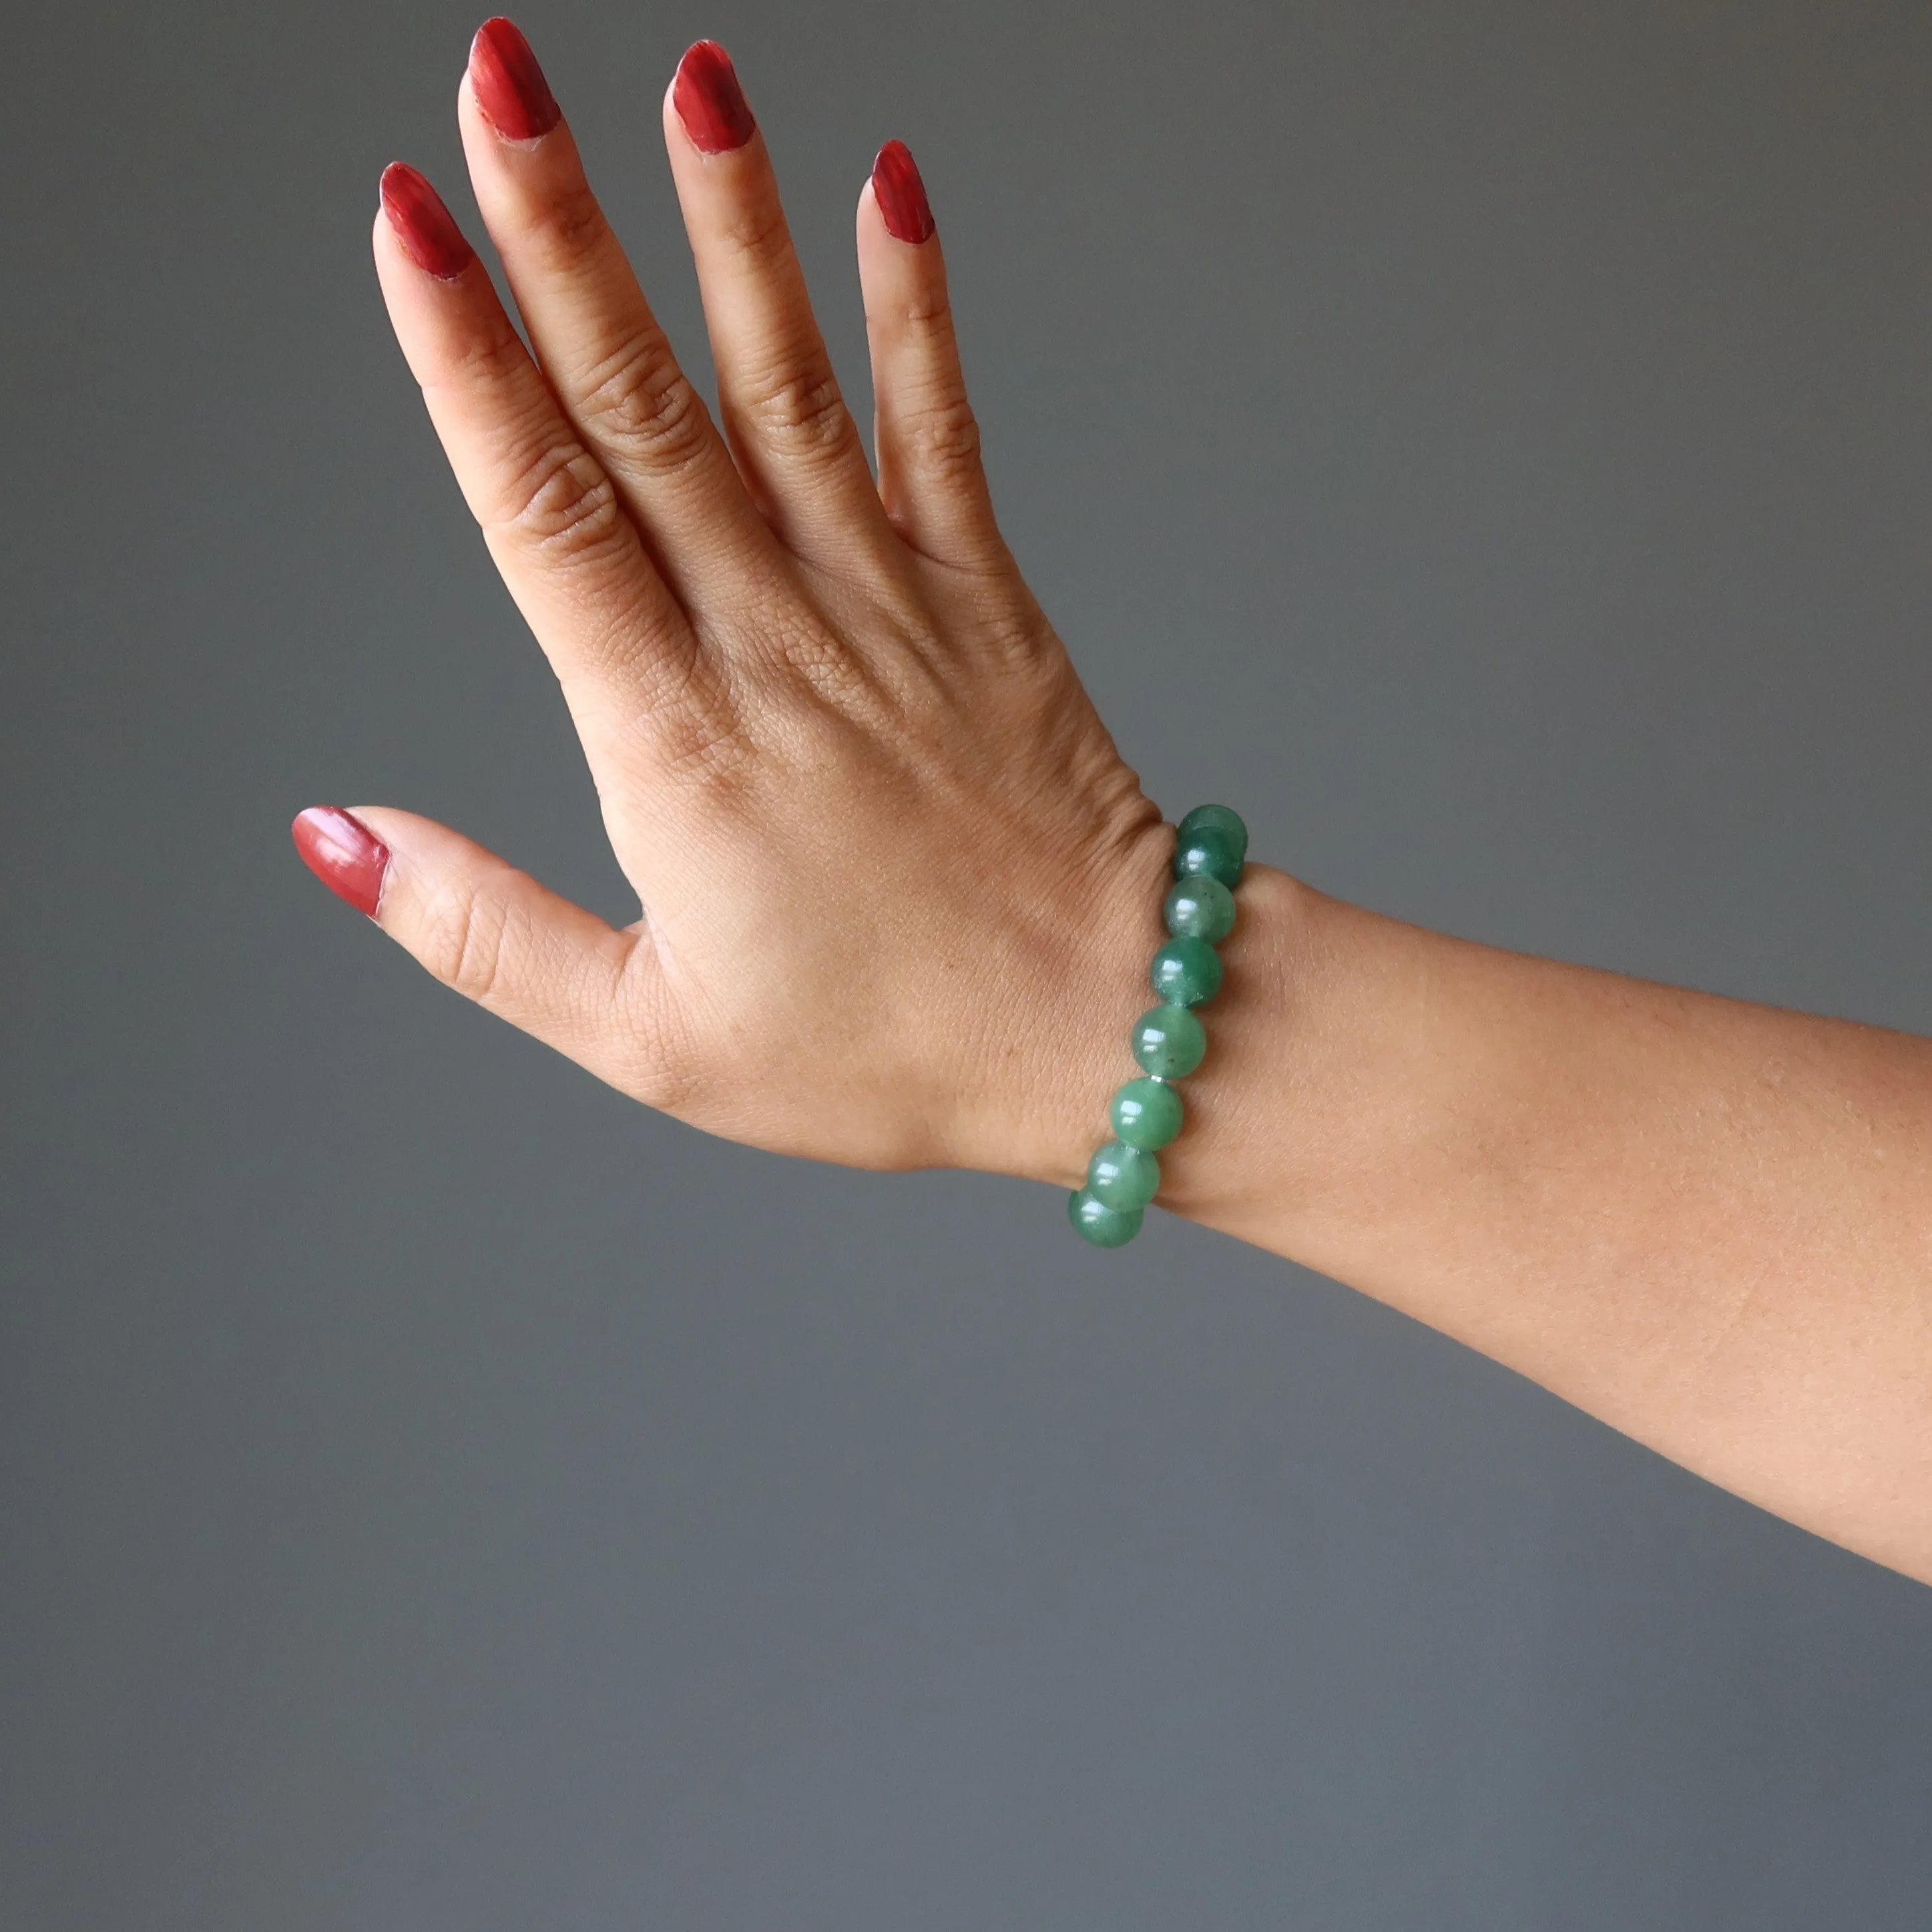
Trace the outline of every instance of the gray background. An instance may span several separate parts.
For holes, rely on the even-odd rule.
[[[1908,1928],[1932,1922],[1932,1595],[1706,1487],[1488,1364],[1327,1282],[1160,1216],[1129,1252],[1082,1251],[1047,1192],[975,1177],[874,1178],[780,1162],[654,1119],[437,988],[302,872],[285,827],[307,802],[382,799],[443,816],[616,916],[631,916],[550,679],[488,567],[389,340],[365,256],[377,170],[397,153],[428,168],[472,222],[450,109],[475,14],[452,4],[191,4],[44,7],[9,26],[4,330],[4,1292],[0,1314],[0,1920],[20,1928]],[[1502,943],[1931,1031],[1932,8],[1912,4],[922,4],[529,5],[523,14],[674,333],[701,342],[656,127],[658,94],[685,42],[714,32],[735,49],[778,157],[836,353],[863,400],[850,209],[879,140],[914,141],[945,232],[1000,502],[1016,547],[1156,796],[1238,802],[1263,855],[1366,904]]]

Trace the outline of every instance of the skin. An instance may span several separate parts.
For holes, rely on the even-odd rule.
[[[473,190],[536,352],[524,350],[479,263],[446,281],[416,268],[379,214],[374,255],[397,336],[495,563],[555,670],[590,765],[614,854],[646,911],[620,932],[449,829],[394,808],[356,808],[392,852],[377,922],[434,975],[651,1107],[758,1147],[880,1168],[953,1164],[1076,1186],[1124,1066],[1124,1029],[1142,1008],[1173,836],[1120,755],[998,532],[957,357],[939,242],[895,240],[866,188],[856,238],[877,398],[875,481],[814,322],[761,135],[729,153],[700,154],[665,97],[664,134],[701,288],[721,396],[716,423],[686,381],[585,182],[567,123],[528,142],[500,139],[464,82],[458,109]],[[1185,1132],[1163,1157],[1162,1206],[1325,1272],[1448,1332],[1738,1494],[1924,1581],[1932,1570],[1932,1044],[1896,1034],[1768,1010],[1487,949],[1384,920],[1252,865]]]

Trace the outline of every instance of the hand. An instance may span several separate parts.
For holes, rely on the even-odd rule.
[[[572,136],[521,34],[500,20],[478,32],[458,108],[472,187],[535,350],[526,352],[481,265],[428,182],[400,166],[385,175],[374,255],[395,332],[496,566],[555,670],[588,759],[614,854],[645,910],[619,932],[449,829],[388,808],[304,812],[296,836],[310,863],[436,976],[640,1100],[709,1130],[770,1149],[872,1167],[964,1164],[1076,1182],[1125,1063],[1126,1027],[1142,1006],[1170,835],[1121,758],[997,531],[958,359],[940,246],[910,155],[890,145],[860,196],[856,237],[876,400],[876,485],[814,319],[764,145],[723,50],[702,43],[687,53],[664,103],[664,132],[702,292],[719,388],[716,425],[681,370],[586,182]]]
[[[722,435],[682,375],[584,182],[571,138],[520,35],[500,21],[478,34],[459,109],[472,184],[536,350],[527,354],[467,244],[426,182],[404,168],[386,175],[375,253],[395,329],[493,556],[560,678],[643,920],[620,933],[448,830],[395,810],[304,813],[296,836],[311,864],[439,976],[649,1104],[761,1147],[878,1167],[952,1163],[1077,1181],[1142,1006],[1172,836],[1120,759],[996,532],[955,350],[939,249],[910,157],[889,146],[860,200],[857,242],[878,406],[875,487],[811,314],[764,147],[722,50],[693,48],[667,98],[664,123],[718,370]],[[1932,1228],[1932,1044],[1494,952],[1342,905],[1263,866],[1248,868],[1204,1076],[1189,1084],[1187,1129],[1162,1162],[1162,1204],[1355,1285],[1486,1352],[1714,1480],[1912,1574],[1932,1579],[1927,1257]]]

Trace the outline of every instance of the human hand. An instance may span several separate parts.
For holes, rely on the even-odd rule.
[[[910,155],[890,144],[860,197],[856,238],[876,404],[876,484],[814,319],[764,145],[723,50],[703,42],[686,54],[664,104],[664,134],[697,269],[717,373],[722,422],[716,424],[680,369],[586,183],[572,136],[521,34],[500,20],[479,31],[458,100],[475,195],[536,352],[525,350],[484,269],[427,182],[400,165],[385,174],[374,255],[396,334],[494,561],[556,672],[588,760],[614,851],[645,914],[619,932],[450,829],[387,807],[305,812],[295,829],[304,858],[434,975],[639,1100],[708,1130],[770,1149],[875,1168],[956,1164],[1077,1181],[1140,1007],[1171,838],[1106,731],[997,530],[954,340],[940,248]]]

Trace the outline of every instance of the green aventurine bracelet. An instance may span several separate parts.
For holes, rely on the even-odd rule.
[[[1173,1141],[1182,1126],[1184,1106],[1172,1082],[1194,1072],[1206,1052],[1205,1032],[1193,1009],[1211,1000],[1221,986],[1223,970],[1215,949],[1232,932],[1237,916],[1234,891],[1242,879],[1249,835],[1241,818],[1227,806],[1196,807],[1180,820],[1173,868],[1176,883],[1166,896],[1162,913],[1170,938],[1155,952],[1149,976],[1162,1004],[1142,1014],[1132,1028],[1132,1053],[1145,1072],[1118,1088],[1109,1108],[1114,1136],[1092,1156],[1085,1184],[1070,1196],[1069,1217],[1080,1236],[1097,1247],[1118,1247],[1133,1238],[1162,1183],[1158,1151]]]

